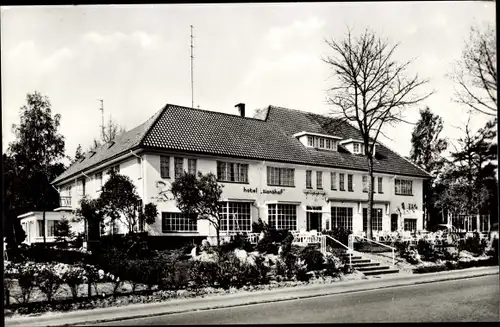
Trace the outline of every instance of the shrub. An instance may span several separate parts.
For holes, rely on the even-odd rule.
[[[67,271],[68,267],[64,265],[58,264],[45,264],[39,266],[38,271],[36,278],[36,284],[40,290],[40,291],[44,293],[48,301],[51,302],[54,296],[59,289],[63,283],[62,277]]]
[[[258,242],[255,249],[261,253],[276,254],[278,253],[278,246],[273,242],[271,237],[267,234],[265,234],[263,238]]]
[[[288,233],[281,243],[282,253],[281,251],[281,256],[284,257],[289,253],[292,251],[292,245],[294,237],[293,236],[291,233]]]
[[[6,277],[14,279],[17,278],[19,286],[21,290],[20,296],[15,296],[14,298],[18,303],[27,304],[36,285],[36,279],[38,271],[36,264],[32,262],[28,262],[24,263],[20,263],[12,264],[7,265],[4,278]]]
[[[310,271],[317,270],[321,270],[323,267],[324,261],[324,257],[322,253],[318,250],[315,248],[311,246],[306,246],[301,252],[299,258],[304,261],[307,266],[307,270]]]
[[[232,236],[230,242],[225,243],[221,245],[221,251],[224,252],[228,252],[233,251],[236,249],[242,249],[248,252],[252,252],[254,247],[253,246],[248,239],[248,237],[244,234],[238,233],[234,236]]]
[[[498,263],[499,257],[499,240],[498,238],[494,238],[491,243],[491,247],[489,250],[487,254],[493,257],[494,261],[497,263]]]
[[[435,262],[438,258],[439,256],[432,243],[427,240],[423,239],[420,239],[417,244],[417,250],[420,255],[425,259],[423,260]]]
[[[34,244],[30,247],[26,249],[26,258],[31,261],[39,263],[54,262],[58,262],[68,264],[75,264],[81,262],[87,262],[89,259],[89,255],[81,252],[55,248],[50,248],[46,247],[42,244]]]
[[[170,262],[169,265],[171,266],[164,268],[168,268],[163,271],[159,286],[160,289],[172,289],[176,290],[189,287],[190,286],[190,282],[194,276],[190,274],[194,267],[196,262],[190,261],[178,261],[176,262]]]
[[[460,240],[458,246],[459,251],[464,251],[464,250],[472,253],[476,255],[480,255],[485,253],[485,250],[487,246],[487,240],[485,239],[481,239],[478,234],[476,234],[472,237],[467,238],[464,240]]]
[[[332,254],[328,253],[325,256],[325,261],[324,266],[326,270],[325,273],[329,276],[335,277],[339,276],[341,271],[342,271],[345,266],[341,259],[340,259]]]
[[[215,286],[215,283],[218,277],[218,263],[214,262],[194,261],[189,271],[189,275],[190,285],[194,288],[199,288],[211,286]]]
[[[264,223],[260,217],[257,222],[253,222],[252,225],[252,232],[255,233],[259,233],[264,232],[268,229],[268,225],[265,222]]]
[[[87,280],[85,268],[79,265],[72,267],[64,273],[62,278],[64,282],[65,283],[69,286],[72,294],[73,299],[76,300],[78,295],[78,287],[83,284]]]

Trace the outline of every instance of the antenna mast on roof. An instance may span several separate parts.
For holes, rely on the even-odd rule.
[[[102,140],[104,140],[105,129],[104,122],[104,115],[103,100],[99,100],[101,103],[101,107],[98,109],[101,110],[102,118],[101,132]]]
[[[191,61],[191,84],[192,102],[192,108],[194,108],[194,100],[193,77],[193,58],[194,60],[193,51],[194,47],[193,44],[193,40],[194,38],[193,33],[193,29],[194,29],[193,25],[190,25],[191,29],[191,38],[190,36],[191,43],[191,47],[190,45],[191,51],[191,57],[190,55]]]

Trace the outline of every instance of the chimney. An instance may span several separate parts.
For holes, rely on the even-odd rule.
[[[245,104],[243,103],[239,103],[234,107],[238,107],[239,112],[241,117],[245,117]]]

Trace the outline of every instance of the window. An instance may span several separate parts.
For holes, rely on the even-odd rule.
[[[404,231],[416,231],[417,229],[417,219],[413,219],[405,218],[404,221]]]
[[[398,195],[413,195],[412,190],[412,180],[396,179],[395,180],[395,194]]]
[[[306,188],[310,189],[311,187],[312,189],[312,172],[311,170],[307,170],[306,173]]]
[[[332,207],[331,210],[332,228],[343,228],[347,230],[352,231],[353,215],[353,208],[351,207]]]
[[[188,159],[188,171],[191,175],[192,174],[196,175],[197,167],[197,159]]]
[[[378,193],[382,194],[383,192],[383,177],[378,177]]]
[[[364,175],[362,177],[362,188],[363,186],[362,191],[365,193],[369,192],[368,191],[368,176]]]
[[[331,140],[327,139],[326,142],[326,149],[331,149]]]
[[[56,221],[54,220],[46,220],[47,226],[47,237],[52,237],[56,236]],[[43,224],[43,221],[42,222]]]
[[[251,231],[251,210],[250,203],[246,202],[221,202],[221,213],[220,230],[228,232]]]
[[[182,176],[184,170],[183,167],[183,158],[176,158],[178,157],[174,158],[174,176],[176,179]]]
[[[288,204],[268,204],[268,218],[269,226],[279,229],[296,230],[297,228],[297,222],[296,205]]]
[[[227,182],[231,182],[248,183],[248,164],[232,163],[227,162],[223,162],[217,161],[217,176],[219,181]]]
[[[317,189],[323,189],[322,182],[323,178],[322,177],[322,173],[321,171],[317,171],[316,174],[316,180],[317,178],[316,183],[317,183],[316,185]]]
[[[38,233],[38,237],[43,237],[44,235],[44,229],[43,220],[39,220],[37,221]]]
[[[116,221],[113,221],[111,224],[111,228],[110,233],[114,235],[119,233],[119,229],[118,224]]]
[[[308,144],[308,146],[314,146],[314,138],[311,136],[307,136]]]
[[[97,172],[99,173],[96,173],[95,177],[97,181],[98,189],[99,190],[101,190],[103,185],[103,173],[101,172]]]
[[[348,179],[348,190],[349,192],[353,192],[353,175],[351,174],[349,174],[347,175]]]
[[[170,178],[170,157],[168,156],[160,156],[160,168],[161,178]]]
[[[354,143],[353,146],[353,152],[355,153],[359,153],[359,145],[358,143]]]
[[[162,233],[175,232],[197,232],[197,222],[195,219],[191,219],[184,217],[181,213],[169,212],[162,212]]]
[[[344,175],[346,174],[342,173],[339,173],[339,187],[340,191],[345,191],[345,186]]]
[[[324,148],[325,146],[325,140],[322,138],[320,138],[319,141],[319,146],[320,148]]]
[[[372,231],[382,231],[382,209],[377,209],[373,208],[372,210],[371,225]],[[363,229],[366,233],[367,229],[367,208],[363,208]]]
[[[289,186],[294,187],[294,170],[295,169],[291,168],[268,167],[267,168],[267,184],[270,186]]]
[[[331,172],[331,190],[337,190],[337,184],[336,179],[337,175],[336,172]]]

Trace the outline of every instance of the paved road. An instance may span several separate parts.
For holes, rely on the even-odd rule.
[[[175,314],[103,323],[98,326],[125,325],[193,324],[265,324],[298,323],[340,323],[363,322],[429,322],[498,321],[500,317],[500,308],[499,279],[497,275],[458,280],[407,286],[352,293],[332,295],[306,299],[252,305],[222,309]]]

